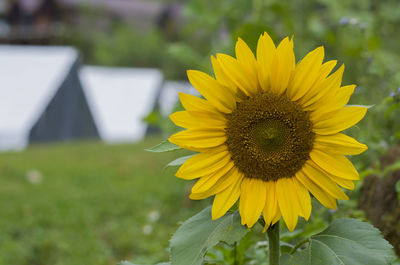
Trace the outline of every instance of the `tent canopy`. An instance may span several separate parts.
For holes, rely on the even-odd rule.
[[[154,69],[122,68],[118,68],[86,66],[81,69],[80,74],[86,96],[101,138],[106,142],[114,143],[119,142],[127,142],[140,140],[145,136],[147,128],[147,124],[141,120],[154,109],[158,98],[163,81],[163,74],[158,70]]]
[[[25,46],[14,46],[0,45],[0,150],[12,149],[22,149],[27,145],[30,131],[39,119],[65,79],[71,68],[77,60],[78,54],[75,49],[68,47],[47,47]]]

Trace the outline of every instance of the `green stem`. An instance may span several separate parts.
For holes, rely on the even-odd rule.
[[[234,245],[234,265],[238,265],[239,264],[237,258],[237,242],[235,242]]]
[[[277,223],[270,227],[267,231],[269,243],[269,265],[279,265],[280,249],[280,238],[279,234],[280,230],[279,222],[277,222]]]
[[[298,248],[299,248],[304,244],[309,242],[310,241],[307,237],[307,239],[305,239],[301,241],[290,251],[290,255],[294,254]]]
[[[266,227],[264,226],[266,225],[264,220],[261,216],[258,220],[258,222],[262,227]]]

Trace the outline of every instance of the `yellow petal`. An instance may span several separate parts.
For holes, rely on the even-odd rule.
[[[187,160],[179,169],[176,174],[177,177],[184,179],[193,179],[205,176],[211,174],[225,166],[231,161],[230,155],[226,148],[218,148],[214,150],[197,154]]]
[[[276,223],[281,219],[282,215],[280,211],[279,207],[277,207],[277,210],[274,217],[273,218],[271,223],[270,226],[265,225],[265,226],[262,232],[265,233],[269,227],[275,224]]]
[[[266,188],[264,180],[253,178],[245,178],[242,183],[241,190],[241,197],[239,205],[239,210],[242,217],[242,223],[244,226],[246,223],[249,228],[253,226],[258,220],[265,205],[266,195]]]
[[[337,94],[335,95],[334,100],[336,103],[336,105],[338,105],[342,107],[346,105],[349,101],[352,94],[353,94],[356,87],[356,85],[348,85],[340,88]]]
[[[275,214],[275,215],[272,219],[272,223],[271,221],[270,225],[266,224],[265,225],[263,229],[262,233],[265,233],[268,229],[269,228],[280,220],[282,216],[280,210],[278,206]]]
[[[213,67],[215,77],[218,82],[223,86],[230,89],[231,90],[235,93],[236,93],[237,87],[235,83],[227,76],[223,70],[221,65],[217,59],[213,56],[211,56],[212,67]]]
[[[316,96],[320,91],[320,87],[337,63],[337,61],[336,60],[332,60],[325,63],[321,66],[320,71],[315,82],[311,88],[309,90],[303,97],[299,99],[299,102],[303,105],[304,105],[312,98]]]
[[[325,174],[333,181],[337,184],[346,189],[350,190],[354,190],[355,186],[354,181],[352,180],[344,179],[333,175],[328,173],[329,172],[324,171]],[[322,170],[321,168],[320,170]]]
[[[326,153],[317,149],[313,149],[310,153],[311,160],[320,167],[324,170],[331,174],[345,179],[354,180],[358,180],[359,176],[357,171],[354,167],[352,163],[343,155],[331,154]]]
[[[270,82],[269,80],[272,61],[275,55],[276,48],[272,40],[266,32],[258,39],[257,50],[258,75],[260,86],[265,91],[269,91],[269,86]]]
[[[364,144],[360,143],[353,138],[343,134],[338,133],[333,135],[315,135],[314,148],[322,151],[323,152],[327,152],[333,154],[352,155],[356,155],[362,153],[369,148]]]
[[[270,79],[270,91],[279,95],[285,92],[292,74],[295,68],[295,58],[293,50],[293,45],[288,38],[284,38],[278,46],[274,57],[272,63]]]
[[[219,179],[227,173],[234,165],[232,160],[231,160],[223,167],[208,176],[201,177],[192,188],[192,192],[195,193],[201,193],[205,192],[213,187]]]
[[[305,175],[303,171],[300,171],[296,173],[296,179],[300,181],[314,196],[318,201],[326,207],[332,209],[336,209],[337,207],[336,199],[334,198]]]
[[[323,99],[325,98],[327,94],[332,93],[337,93],[337,92],[340,88],[340,87],[342,80],[344,69],[344,65],[342,65],[338,70],[323,81],[316,89],[318,93],[314,94],[314,96],[306,102],[304,102],[303,106],[304,110],[308,111],[317,110],[322,104],[323,106],[324,101]]]
[[[298,213],[300,212],[297,195],[296,188],[291,178],[280,178],[276,183],[276,190],[279,207],[282,214],[284,220],[289,231],[293,231],[297,223],[298,219]]]
[[[324,169],[319,168],[316,164],[309,160],[305,164],[302,169],[305,175],[320,187],[327,193],[333,197],[338,199],[347,200],[348,200],[348,196],[336,185],[336,183],[329,178],[327,173],[322,170]]]
[[[335,182],[339,185],[346,189],[350,190],[354,190],[355,186],[354,182],[351,180],[340,178],[336,176],[329,174],[329,177]]]
[[[312,121],[313,123],[313,129],[315,133],[322,135],[330,135],[335,134],[355,125],[357,123],[364,117],[367,111],[367,107],[355,106],[348,106],[350,107],[345,107],[338,111],[331,117],[327,119],[323,120]]]
[[[257,89],[258,85],[257,80],[253,80],[247,76],[236,59],[232,57],[225,54],[217,54],[217,60],[219,61],[222,68],[225,73],[236,85],[242,92],[251,97]]]
[[[217,194],[214,199],[212,207],[212,219],[214,220],[219,218],[223,216],[235,203],[238,199],[240,195],[241,191],[241,184],[243,179],[243,175],[241,175],[237,180],[237,181],[223,191]]]
[[[279,207],[278,207],[275,215],[271,223],[271,226],[275,224],[276,223],[281,219],[282,215],[280,211]]]
[[[290,81],[286,92],[288,96],[292,101],[296,101],[305,95],[310,89],[312,87],[319,76],[319,74],[322,64],[324,56],[324,48],[321,46],[309,53],[300,61],[295,70],[293,74],[293,77]]]
[[[256,81],[255,87],[258,88],[257,64],[256,58],[251,50],[244,41],[240,38],[239,37],[236,43],[235,50],[237,61],[250,80],[252,80]],[[258,91],[256,89],[255,91],[251,91],[253,95],[254,94]]]
[[[300,215],[306,219],[304,220],[308,220],[311,214],[312,207],[311,203],[311,199],[309,193],[309,191],[305,188],[303,184],[295,178],[293,178],[293,182],[295,185],[297,193],[299,205],[300,207]]]
[[[169,115],[172,122],[178,126],[189,129],[190,128],[218,128],[222,129],[226,128],[226,120],[223,116],[219,115],[213,115],[209,112],[199,112],[183,111],[179,111]]]
[[[324,100],[315,111],[311,112],[311,116],[310,114],[312,120],[319,120],[319,119],[331,117],[334,113],[344,107],[348,102],[350,98],[353,93],[356,86],[354,85],[351,85],[347,86],[341,87],[337,93],[332,93],[327,95]]]
[[[276,181],[268,181],[270,182],[266,182],[266,199],[265,206],[263,210],[263,217],[265,222],[268,227],[270,226],[273,220],[276,215],[276,212],[278,208],[278,205],[276,196],[275,185]]]
[[[187,73],[190,83],[209,101],[220,111],[224,113],[231,113],[236,107],[236,102],[234,96],[231,91],[227,89],[222,86],[214,79],[210,76],[200,71],[192,70],[188,70]]]
[[[214,113],[220,116],[220,112],[209,102],[208,101],[198,97],[192,95],[179,92],[179,95],[180,101],[183,107],[188,111],[209,112]]]
[[[170,136],[169,141],[173,143],[186,149],[192,150],[205,149],[220,146],[226,142],[226,132],[222,129],[212,128],[208,129],[202,128],[191,129],[182,131]]]
[[[220,178],[218,180],[211,188],[206,191],[198,193],[192,190],[191,194],[190,194],[189,198],[193,200],[201,200],[221,192],[225,190],[227,188],[232,185],[238,180],[241,175],[241,174],[236,167],[233,167],[225,174]]]

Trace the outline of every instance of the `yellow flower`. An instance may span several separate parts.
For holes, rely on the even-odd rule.
[[[215,78],[199,71],[189,70],[188,77],[191,83],[205,99],[181,93],[180,99],[185,111],[174,112],[170,117],[175,124],[187,129],[171,136],[169,141],[187,149],[199,152],[184,163],[176,173],[177,177],[188,180],[200,178],[191,190],[190,199],[202,199],[215,195],[212,208],[212,218],[216,219],[224,215],[240,197],[239,208],[242,224],[252,228],[262,214],[266,224],[265,229],[280,220],[282,215],[289,230],[293,231],[300,216],[308,220],[311,213],[311,204],[310,193],[326,207],[333,209],[337,207],[337,199],[349,199],[339,186],[348,189],[354,189],[353,180],[359,179],[358,173],[346,156],[359,154],[366,150],[367,146],[340,132],[352,126],[362,119],[366,113],[366,107],[346,105],[356,85],[341,86],[344,65],[330,75],[337,62],[331,61],[323,63],[324,53],[323,47],[319,47],[309,53],[296,65],[292,41],[285,37],[276,48],[268,33],[259,37],[256,58],[243,40],[239,39],[235,45],[236,58],[223,54],[217,54],[216,58],[211,57]]]

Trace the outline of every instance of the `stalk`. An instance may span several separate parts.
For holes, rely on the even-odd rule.
[[[269,243],[269,265],[279,265],[280,247],[280,237],[279,233],[280,228],[279,221],[277,223],[270,227],[267,231]]]

